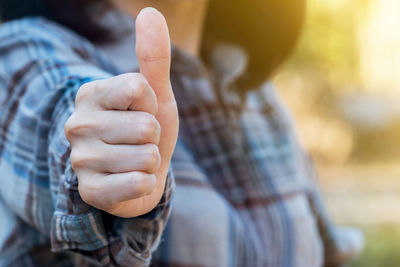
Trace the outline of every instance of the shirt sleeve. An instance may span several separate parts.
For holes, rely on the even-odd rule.
[[[275,121],[276,128],[280,128],[283,135],[286,135],[291,145],[296,164],[303,178],[303,184],[310,208],[315,220],[324,249],[324,262],[325,266],[340,266],[347,262],[358,253],[350,246],[344,246],[343,243],[347,238],[342,227],[337,226],[333,223],[326,210],[321,192],[319,187],[317,174],[312,160],[308,153],[302,147],[298,139],[294,121],[291,115],[281,102],[277,94],[275,86],[269,82],[264,85],[258,91],[251,93],[256,96],[253,102],[258,104],[258,109],[263,111],[262,113],[271,120]]]
[[[106,265],[129,266],[148,266],[152,254],[157,246],[170,212],[170,204],[173,188],[172,171],[168,175],[164,193],[160,202],[151,212],[145,215],[131,219],[125,219],[113,216],[94,208],[83,202],[78,193],[78,183],[76,175],[72,169],[69,157],[70,147],[64,133],[64,124],[73,111],[75,95],[78,89],[87,79],[69,80],[62,90],[64,93],[58,101],[52,117],[52,125],[49,136],[48,156],[50,175],[50,183],[55,185],[52,191],[55,204],[55,210],[51,224],[51,236],[52,250],[56,252],[72,250]]]
[[[73,49],[67,41],[58,37],[58,31],[53,26],[49,28],[40,20],[32,19],[21,22],[17,21],[2,25],[0,33],[0,101],[1,105],[0,120],[0,195],[10,210],[22,221],[41,235],[41,240],[50,239],[52,252],[70,252],[82,255],[89,261],[111,266],[148,266],[152,252],[156,249],[170,212],[170,202],[174,186],[173,171],[169,171],[163,196],[158,205],[149,213],[139,217],[125,219],[113,216],[88,205],[82,201],[77,189],[77,179],[70,163],[70,146],[64,135],[64,124],[74,110],[74,100],[79,87],[86,82],[110,77],[112,74],[98,67],[94,62],[89,60],[90,54],[95,54],[94,49],[88,50],[82,44]]]

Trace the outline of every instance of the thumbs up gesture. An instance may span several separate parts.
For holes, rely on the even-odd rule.
[[[151,8],[144,8],[136,18],[136,52],[140,68],[140,73],[127,73],[105,80],[94,81],[83,85],[79,90],[76,97],[76,107],[74,112],[65,124],[65,134],[71,145],[71,153],[70,158],[72,166],[78,177],[80,195],[86,203],[114,215],[122,217],[133,217],[142,215],[152,210],[159,202],[163,193],[167,174],[170,162],[176,143],[178,132],[178,117],[177,108],[169,77],[170,69],[170,40],[166,22],[162,14]]]

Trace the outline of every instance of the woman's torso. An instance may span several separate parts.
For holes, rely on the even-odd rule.
[[[311,211],[307,195],[312,189],[305,156],[296,140],[290,119],[277,98],[272,85],[267,84],[249,93],[244,97],[239,96],[236,82],[245,69],[245,55],[235,48],[228,46],[217,48],[215,64],[207,68],[197,59],[175,49],[173,53],[171,72],[171,80],[180,113],[180,131],[177,145],[171,164],[177,186],[173,202],[173,210],[159,247],[153,256],[153,266],[320,266],[322,262],[322,246],[314,216]],[[93,60],[98,67],[115,75],[117,71],[105,60]],[[80,52],[88,58],[93,58],[97,52],[91,48]],[[49,201],[45,197],[39,198],[35,201]],[[132,59],[134,72],[135,58]],[[57,25],[52,28],[57,31]]]

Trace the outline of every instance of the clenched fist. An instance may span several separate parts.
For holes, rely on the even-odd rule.
[[[162,14],[151,8],[146,8],[141,11],[136,20],[136,52],[140,67],[140,73],[130,73],[121,75],[105,80],[94,81],[83,85],[77,93],[75,110],[65,125],[65,134],[71,145],[71,164],[78,177],[80,195],[84,201],[93,206],[114,215],[122,217],[133,217],[142,215],[152,210],[158,203],[163,193],[167,174],[172,154],[174,150],[178,133],[178,117],[177,108],[170,82],[170,40],[166,22]]]

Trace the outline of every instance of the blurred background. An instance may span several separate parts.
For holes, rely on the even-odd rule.
[[[302,143],[311,153],[316,163],[326,204],[334,221],[340,224],[358,226],[363,230],[366,238],[366,247],[362,255],[349,266],[375,266],[400,266],[400,91],[400,0],[308,0],[308,17],[301,40],[294,54],[274,79],[284,100],[294,114]]]

